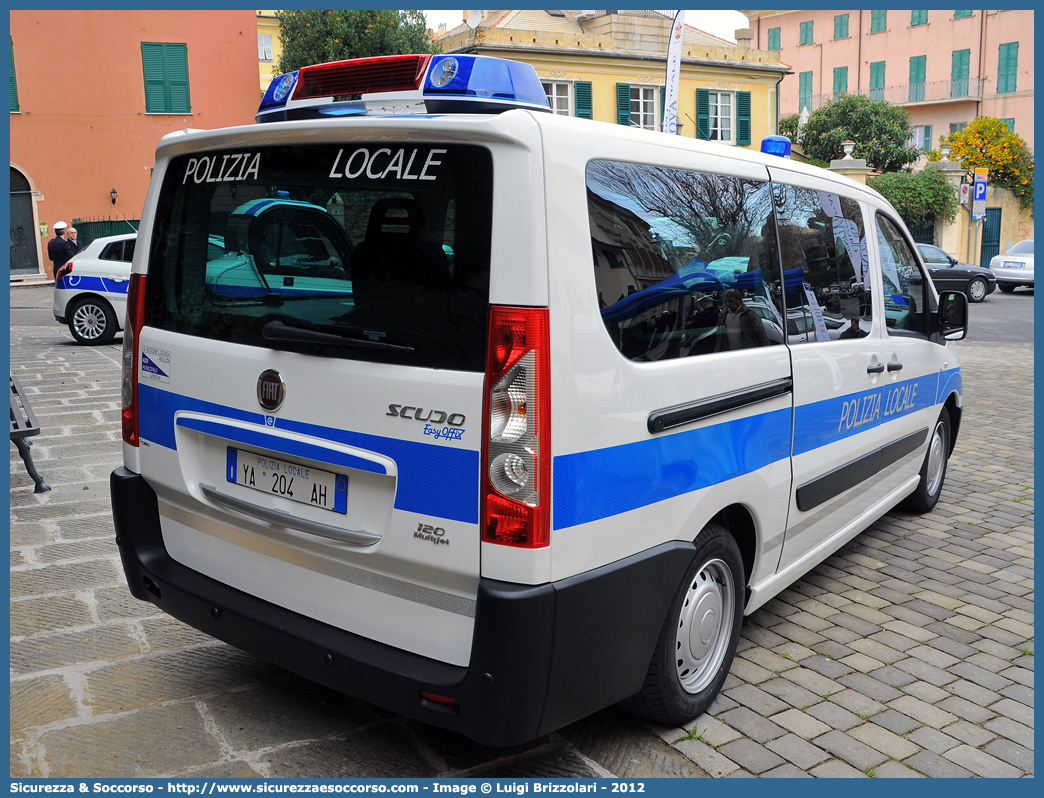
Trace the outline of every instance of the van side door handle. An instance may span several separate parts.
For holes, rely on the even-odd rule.
[[[900,363],[895,363],[889,362],[887,365],[887,370],[890,372],[894,372],[899,371],[903,369],[903,365]]]
[[[879,363],[879,364],[867,367],[867,373],[872,374],[876,374],[883,373],[885,368],[884,365]]]

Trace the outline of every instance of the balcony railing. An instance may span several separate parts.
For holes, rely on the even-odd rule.
[[[984,79],[961,79],[907,84],[874,89],[865,89],[858,92],[847,92],[851,94],[858,94],[876,100],[884,100],[896,105],[905,105],[910,103],[960,101],[981,99]],[[814,111],[841,95],[831,93],[812,96],[809,111]]]

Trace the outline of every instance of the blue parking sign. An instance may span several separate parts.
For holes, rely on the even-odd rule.
[[[974,188],[973,201],[986,201],[987,183],[985,179],[979,180],[977,177],[974,183]]]

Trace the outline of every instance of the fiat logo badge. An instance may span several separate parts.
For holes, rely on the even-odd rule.
[[[262,408],[271,411],[279,410],[284,400],[286,393],[286,388],[278,372],[274,370],[265,370],[259,377],[257,383],[257,399]]]

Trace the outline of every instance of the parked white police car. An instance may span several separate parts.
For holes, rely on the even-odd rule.
[[[961,373],[949,340],[964,337],[968,300],[957,291],[938,296],[899,217],[881,196],[861,185],[788,159],[548,113],[540,82],[527,65],[483,57],[422,55],[321,64],[275,79],[253,127],[173,133],[161,140],[135,253],[124,348],[124,462],[111,483],[117,538],[131,592],[209,634],[346,693],[496,746],[524,742],[621,700],[656,721],[680,724],[706,709],[733,661],[742,619],[901,501],[918,513],[935,506],[961,419]],[[769,337],[755,308],[801,334]],[[718,299],[718,311],[700,313],[696,297]],[[211,235],[225,242],[219,258],[207,254]]]
[[[92,345],[108,343],[120,329],[125,316],[127,295],[136,234],[132,233],[96,238],[57,270],[53,294],[53,313],[56,321],[69,327],[70,332],[78,343]]]

